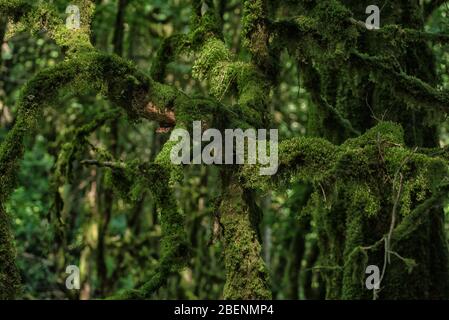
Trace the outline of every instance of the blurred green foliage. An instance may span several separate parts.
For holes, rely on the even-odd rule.
[[[134,204],[125,204],[121,199],[107,197],[111,191],[106,183],[107,169],[99,169],[75,164],[78,173],[71,182],[56,190],[50,185],[56,159],[65,140],[72,130],[89,121],[98,111],[111,108],[108,103],[96,95],[76,97],[63,94],[58,111],[47,108],[40,125],[40,134],[30,141],[20,172],[20,187],[15,191],[7,205],[7,211],[11,213],[16,242],[18,263],[22,277],[24,298],[98,298],[123,289],[131,288],[144,281],[155,267],[158,261],[161,230],[154,199],[148,194]],[[261,228],[264,241],[264,258],[270,269],[275,298],[315,299],[324,297],[320,274],[313,270],[317,257],[316,233],[306,214],[310,189],[309,185],[299,183],[281,191],[262,196],[257,200],[265,215]],[[185,171],[185,184],[178,186],[176,196],[187,219],[187,230],[193,253],[188,267],[180,274],[171,278],[168,286],[160,290],[154,298],[211,299],[221,298],[225,278],[220,244],[215,238],[216,221],[213,203],[219,195],[219,178],[217,169],[193,166]],[[141,70],[148,72],[162,39],[175,33],[184,33],[188,31],[190,19],[190,2],[181,0],[130,0],[126,8],[124,29],[123,56],[137,64]],[[62,60],[63,56],[58,47],[43,34],[36,39],[25,32],[10,38],[7,34],[2,46],[0,82],[0,142],[14,123],[14,107],[20,88],[33,74]],[[307,114],[310,98],[300,86],[296,63],[284,52],[281,56],[281,72],[277,88],[273,93],[273,119],[280,131],[280,139],[307,134]],[[135,159],[146,161],[153,160],[163,142],[168,138],[168,134],[155,134],[155,124],[146,122],[132,123],[120,119],[113,131],[108,125],[89,136],[90,143],[98,148],[106,148],[116,144],[116,158],[125,161]],[[113,39],[117,10],[117,0],[98,0],[92,35],[96,48],[113,53]],[[198,82],[191,77],[192,56],[185,55],[170,65],[165,80],[191,95],[206,92],[207,84]],[[231,0],[226,3],[224,33],[227,44],[240,56],[247,57],[248,53],[240,49],[239,39],[241,11],[240,1]],[[105,210],[112,211],[104,239],[106,274],[98,270],[98,225]],[[434,45],[442,87],[449,88],[449,45]],[[81,265],[82,273],[82,291],[76,294],[65,289],[65,267],[69,264]],[[448,31],[449,6],[444,5],[435,13],[427,25],[428,32]],[[449,127],[442,127],[441,145],[449,145]],[[62,15],[69,1],[54,0]],[[85,159],[92,158],[92,153],[86,152]]]

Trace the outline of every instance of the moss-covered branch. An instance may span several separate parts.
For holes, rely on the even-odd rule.
[[[421,42],[425,40],[434,42],[435,43],[445,44],[449,43],[449,35],[444,33],[434,33],[426,32],[409,28],[405,28],[398,25],[391,25],[393,24],[386,25],[379,29],[367,30],[365,22],[356,20],[350,17],[350,22],[358,27],[358,28],[361,33],[365,33],[370,32],[377,37],[379,37],[379,41],[388,41],[392,43],[402,42],[403,43],[417,42]]]
[[[425,3],[424,2],[423,9],[423,14],[425,19],[428,19],[435,11],[437,9],[445,3],[448,1],[446,0],[432,0]]]
[[[11,220],[5,210],[2,202],[0,202],[0,300],[13,299],[20,293],[20,277],[19,272],[15,263],[15,256],[16,254],[10,227]]]
[[[33,6],[24,1],[0,1],[0,11],[33,32],[46,30],[59,46],[67,49],[67,59],[54,67],[41,71],[23,87],[17,103],[18,114],[16,123],[0,146],[0,204],[1,208],[0,223],[0,237],[2,238],[0,278],[2,279],[1,288],[5,298],[13,298],[19,285],[19,280],[14,261],[14,250],[9,229],[9,220],[2,208],[15,188],[19,166],[24,153],[24,142],[27,137],[33,135],[44,108],[53,105],[59,95],[70,91],[76,94],[94,90],[100,92],[114,104],[125,109],[131,118],[145,118],[157,121],[163,127],[173,127],[175,123],[174,110],[178,107],[187,109],[191,99],[173,88],[156,82],[137,70],[132,64],[116,56],[104,54],[94,50],[89,41],[89,22],[93,7],[91,1],[86,0],[77,2],[81,7],[81,19],[85,26],[78,30],[68,30],[51,5]],[[161,177],[155,180],[163,184],[158,190],[159,203],[163,212],[163,229],[164,233],[162,263],[156,277],[163,276],[167,268],[175,268],[176,255],[186,252],[173,244],[183,237],[182,219],[177,213],[176,204],[170,199],[166,199],[168,184],[166,180],[170,175],[169,171],[165,176],[165,180]],[[96,125],[87,127],[86,130],[94,130]]]
[[[423,106],[437,109],[445,113],[449,113],[449,91],[438,90],[427,83],[416,77],[407,74],[391,65],[386,58],[373,56],[372,56],[355,51],[352,53],[353,63],[363,67],[368,67],[374,72],[381,72],[383,77],[388,76],[395,87],[398,94],[402,94],[409,103],[416,108]]]
[[[0,0],[0,12],[11,19],[15,23],[18,30],[25,30],[35,34],[44,31],[63,49],[68,50],[68,53],[78,51],[89,50],[93,48],[90,42],[90,20],[94,9],[93,2],[89,0],[78,0],[74,3],[80,7],[81,17],[81,24],[80,29],[75,30],[71,30],[67,28],[64,22],[52,4],[41,2],[37,5],[25,0]]]
[[[167,163],[166,157],[170,150],[170,145],[165,145],[163,150],[156,160],[155,164],[142,164],[135,162],[131,163],[101,162],[89,162],[85,164],[95,164],[111,168],[111,184],[119,195],[125,199],[139,197],[148,188],[154,196],[160,211],[162,232],[161,249],[161,257],[159,262],[152,274],[146,282],[140,285],[135,289],[125,291],[117,295],[110,297],[110,299],[148,299],[162,286],[166,284],[169,276],[179,271],[185,266],[189,253],[186,234],[184,228],[184,218],[179,211],[173,192],[171,185],[170,178],[173,174],[172,165]]]
[[[434,34],[408,28],[403,28],[397,25],[387,25],[378,30],[368,31],[364,24],[354,19],[351,13],[335,1],[319,3],[310,11],[310,15],[299,16],[283,20],[271,22],[271,31],[275,37],[275,41],[286,47],[302,61],[326,63],[334,64],[336,68],[344,64],[351,63],[351,67],[361,71],[367,68],[373,72],[382,73],[382,77],[388,75],[398,92],[414,107],[422,106],[436,108],[448,114],[449,92],[437,89],[423,80],[395,68],[388,57],[376,57],[359,51],[359,40],[368,33],[394,50],[408,43],[415,42],[421,43],[427,40],[446,44],[449,40],[448,34]],[[332,26],[333,30],[327,30],[326,25]],[[331,2],[335,8],[330,11]]]
[[[412,240],[424,236],[422,228],[438,218],[435,208],[441,208],[447,195],[448,164],[443,160],[415,152],[404,146],[403,131],[401,127],[392,123],[384,122],[369,130],[362,136],[348,140],[339,147],[319,138],[296,138],[281,142],[279,149],[279,171],[272,178],[257,176],[256,166],[247,166],[241,175],[247,187],[269,190],[276,186],[284,186],[296,179],[312,182],[317,187],[306,211],[316,219],[322,253],[321,264],[335,267],[323,273],[328,285],[328,298],[369,298],[370,293],[361,286],[364,268],[367,263],[382,266],[383,260],[382,246],[373,247],[368,251],[358,249],[371,246],[391,233],[391,251],[413,263],[414,266],[410,277],[414,279],[421,276],[426,268],[426,261],[431,253],[427,250],[415,253],[407,244]],[[381,296],[401,296],[401,287],[395,280],[407,275],[407,266],[401,262],[388,266]],[[445,296],[445,283],[435,285],[429,296]],[[397,209],[397,223],[391,232],[391,213]],[[403,177],[400,193],[396,193],[398,186],[395,177],[399,174]],[[370,229],[370,223],[375,220],[380,224],[374,229]],[[426,281],[431,281],[432,275],[426,275]],[[446,276],[448,271],[439,270]],[[338,207],[340,215],[334,213]],[[410,291],[411,296],[419,293]],[[426,248],[429,244],[419,244]]]

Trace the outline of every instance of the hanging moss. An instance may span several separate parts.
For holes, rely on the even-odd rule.
[[[14,247],[13,238],[10,229],[10,218],[5,211],[1,202],[0,205],[0,300],[13,299],[18,295],[21,289],[19,272],[15,263],[15,259],[16,253]]]
[[[372,293],[364,288],[365,268],[368,263],[383,266],[384,252],[383,239],[389,231],[392,213],[398,190],[402,190],[398,200],[397,223],[393,232],[398,239],[394,246],[402,259],[397,259],[388,267],[385,280],[383,284],[384,292],[399,292],[401,286],[391,279],[395,277],[403,278],[410,274],[411,279],[424,277],[425,262],[430,253],[424,250],[418,253],[406,247],[410,237],[426,237],[430,235],[409,233],[411,226],[409,221],[406,229],[401,224],[411,220],[408,216],[414,216],[414,230],[420,230],[429,220],[432,215],[426,210],[418,211],[422,216],[416,221],[416,209],[425,204],[427,199],[441,195],[441,186],[448,177],[448,166],[445,161],[427,156],[406,148],[404,144],[404,132],[399,125],[386,121],[369,130],[362,136],[348,140],[338,147],[318,138],[297,138],[281,142],[279,149],[279,169],[277,175],[271,178],[257,176],[257,166],[246,166],[242,173],[247,186],[268,189],[296,179],[311,181],[316,187],[315,200],[308,205],[309,211],[316,220],[322,253],[320,264],[326,266],[326,270],[322,271],[328,287],[328,298],[372,298]],[[402,236],[403,231],[408,233],[407,237]],[[424,279],[429,279],[432,275],[427,275]],[[403,177],[399,181],[399,174]]]
[[[267,108],[269,99],[270,81],[255,64],[239,61],[230,52],[223,41],[220,32],[214,30],[215,26],[221,26],[214,21],[216,11],[212,1],[194,1],[194,17],[192,25],[192,36],[198,57],[193,68],[193,75],[200,80],[206,80],[210,87],[210,94],[220,100],[227,94],[234,94],[239,103],[231,108],[231,115],[226,116],[227,123],[221,123],[220,127],[230,128],[235,127],[246,128],[250,126],[257,127],[264,127],[268,124]],[[245,191],[238,185],[236,172],[228,172],[224,169],[223,174],[229,177],[223,180],[223,200],[220,207],[220,217],[224,230],[223,240],[225,265],[227,273],[226,282],[224,290],[224,297],[231,299],[263,299],[270,298],[271,294],[268,288],[268,275],[260,252],[261,248],[257,233],[258,225],[252,221],[253,213],[254,199],[245,198]],[[205,3],[209,9],[206,13],[200,12]],[[256,27],[249,25],[255,21],[247,21],[246,27],[251,28]]]
[[[140,164],[137,162],[126,164],[121,169],[112,169],[113,185],[115,189],[124,197],[134,201],[134,197],[139,196],[144,189],[150,189],[156,200],[160,212],[162,232],[161,247],[161,258],[158,265],[153,274],[146,283],[136,289],[123,292],[116,296],[111,297],[111,299],[147,299],[162,286],[166,284],[168,277],[172,274],[178,272],[185,266],[189,253],[189,248],[186,235],[184,228],[184,217],[179,211],[176,200],[173,194],[170,179],[175,176],[169,172],[176,167],[166,161],[166,152],[170,152],[171,146],[163,145],[167,151],[160,154],[153,165]]]
[[[152,63],[151,70],[151,78],[159,82],[163,82],[166,72],[167,65],[174,60],[177,56],[186,51],[186,50],[190,45],[188,37],[182,34],[177,34],[164,39],[160,47],[157,52],[157,55],[155,59]]]

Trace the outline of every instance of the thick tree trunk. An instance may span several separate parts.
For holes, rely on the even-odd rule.
[[[231,175],[229,179],[224,179],[225,187],[223,198],[220,208],[220,219],[223,229],[224,258],[226,270],[226,282],[224,290],[224,299],[270,299],[271,295],[268,274],[262,257],[260,239],[258,232],[258,226],[259,218],[252,194],[248,191],[242,188],[235,176]]]

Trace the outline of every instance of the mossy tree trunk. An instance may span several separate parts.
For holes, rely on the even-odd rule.
[[[223,200],[220,206],[220,220],[223,230],[224,261],[226,269],[226,283],[224,289],[224,298],[229,299],[271,299],[271,293],[269,279],[265,264],[262,257],[259,231],[260,212],[256,205],[252,192],[248,190],[244,190],[233,174],[228,173],[228,177],[224,177],[224,187]]]
[[[18,270],[15,263],[15,253],[13,239],[10,229],[10,218],[5,211],[2,205],[0,203],[0,299],[13,299],[18,294],[20,286],[20,278]]]

